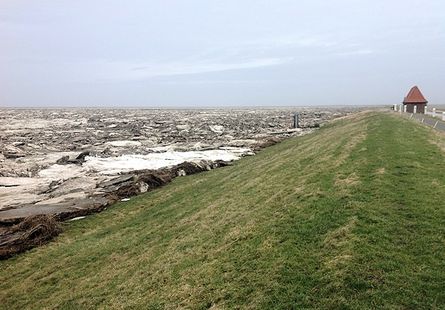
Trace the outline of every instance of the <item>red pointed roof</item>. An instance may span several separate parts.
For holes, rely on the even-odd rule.
[[[428,103],[428,102],[423,95],[420,90],[417,86],[414,86],[409,92],[407,96],[405,97],[403,102],[404,104],[413,103],[417,103],[419,104],[424,103]]]

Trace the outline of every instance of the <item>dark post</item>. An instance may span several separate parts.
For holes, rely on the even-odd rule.
[[[293,128],[299,128],[299,115],[300,114],[296,113],[294,115],[294,124]]]

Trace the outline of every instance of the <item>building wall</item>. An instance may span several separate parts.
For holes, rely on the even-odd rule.
[[[425,112],[426,103],[425,105],[424,103],[422,104],[406,104],[407,108],[407,112],[409,113],[413,113],[415,105],[417,106],[417,113],[421,113],[424,114]]]

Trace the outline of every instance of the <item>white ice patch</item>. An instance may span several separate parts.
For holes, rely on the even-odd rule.
[[[220,125],[210,125],[209,127],[211,131],[215,133],[222,134],[224,131],[224,127]]]
[[[116,147],[134,147],[141,146],[142,144],[142,143],[138,141],[123,140],[121,141],[114,141],[106,142],[107,145],[110,145]]]
[[[54,127],[62,127],[66,128],[71,126],[75,126],[84,125],[87,123],[87,119],[83,118],[82,119],[72,120],[64,118],[48,119],[33,118],[31,122],[26,122],[21,119],[13,120],[8,120],[7,124],[5,124],[1,127],[5,130],[17,130],[34,129],[38,129]]]
[[[148,148],[149,151],[156,152],[156,153],[169,152],[173,151],[175,147],[174,145],[168,145],[166,146],[161,146],[150,148]]]
[[[83,176],[84,175],[83,168],[79,166],[73,164],[67,165],[63,165],[55,164],[53,165],[40,171],[38,174],[39,177],[54,180],[66,180],[71,178]]]
[[[171,151],[160,153],[153,153],[146,155],[124,155],[117,157],[102,158],[98,157],[86,157],[86,162],[82,165],[86,170],[97,172],[103,175],[111,175],[123,172],[129,172],[135,170],[141,170],[146,169],[155,170],[180,164],[184,162],[197,162],[203,160],[214,161],[218,160],[229,161],[238,160],[243,155],[253,155],[252,151],[248,148],[229,148],[227,149],[198,151],[179,152]]]

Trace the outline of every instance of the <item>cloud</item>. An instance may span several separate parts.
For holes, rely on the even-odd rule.
[[[339,44],[322,36],[281,36],[279,37],[268,37],[254,40],[236,41],[226,42],[179,60],[170,61],[166,60],[153,61],[145,63],[133,63],[124,61],[106,62],[102,62],[103,69],[97,78],[100,80],[139,80],[160,77],[186,75],[249,69],[268,67],[286,64],[296,63],[296,56],[301,56],[301,52],[306,55],[308,50],[313,49],[329,50]]]
[[[358,49],[360,50],[343,51],[345,52],[336,53],[336,55],[343,56],[347,56],[364,55],[369,55],[374,53],[374,51],[369,49]]]
[[[325,50],[331,49],[339,45],[339,43],[320,35],[306,36],[289,36],[268,37],[251,40],[237,41],[227,42],[211,49],[208,49],[196,56],[201,57],[213,57],[217,56],[222,57],[251,57],[254,55],[292,54],[296,52],[304,52],[312,49]]]
[[[159,77],[196,74],[227,71],[234,70],[251,69],[265,67],[280,65],[293,62],[293,58],[289,57],[281,58],[268,57],[270,58],[265,58],[247,59],[243,61],[233,62],[213,62],[209,61],[195,62],[182,62],[160,63],[140,63],[114,62],[110,62],[102,63],[103,70],[99,70],[100,74],[96,77],[101,80],[113,80],[117,79],[124,80],[135,80]]]
[[[240,46],[259,48],[257,47],[268,48],[297,47],[304,47],[327,48],[332,47],[339,44],[338,42],[328,38],[328,36],[322,35],[283,35],[285,36],[280,36],[264,38],[242,42]]]

